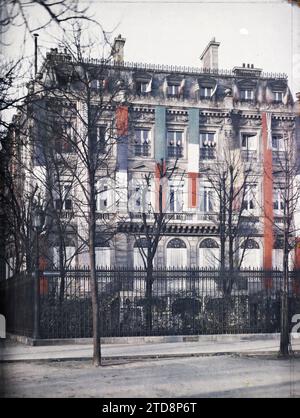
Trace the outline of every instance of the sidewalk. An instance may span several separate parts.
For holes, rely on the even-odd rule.
[[[137,338],[126,338],[126,343],[102,344],[102,355],[103,359],[135,359],[207,356],[231,354],[256,355],[273,355],[278,353],[279,347],[279,334],[256,334],[252,335],[229,335],[207,336],[197,336],[198,341],[178,341],[173,337],[174,342],[167,342],[170,337],[158,338],[156,343],[154,336],[148,343],[143,338],[137,341]],[[16,362],[16,361],[79,360],[89,359],[92,355],[92,344],[73,344],[41,346],[30,346],[12,342],[7,340],[1,345],[0,354],[0,361],[5,362],[11,361]],[[292,348],[295,353],[300,354],[300,338],[292,338]]]

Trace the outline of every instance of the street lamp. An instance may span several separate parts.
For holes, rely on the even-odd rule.
[[[40,294],[39,285],[39,236],[40,230],[42,226],[42,212],[40,208],[37,208],[34,214],[33,221],[33,225],[35,232],[35,242],[36,246],[35,257],[36,255],[35,263],[34,286],[34,322],[33,337],[36,341],[39,337],[39,319],[40,313],[39,298]]]

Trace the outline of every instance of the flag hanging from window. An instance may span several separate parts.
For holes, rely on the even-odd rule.
[[[179,87],[179,95],[183,94],[185,83],[185,79],[182,79],[182,80]]]
[[[146,89],[145,90],[146,93],[148,93],[152,91],[152,77],[147,85]]]
[[[266,112],[266,116],[267,130],[267,149],[272,149],[272,132],[271,128],[272,114],[271,112]]]
[[[213,97],[217,90],[218,84],[217,82],[211,93],[211,96],[209,97]]]

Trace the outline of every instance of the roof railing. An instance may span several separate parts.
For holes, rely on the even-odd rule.
[[[116,68],[123,69],[129,69],[142,70],[172,73],[180,73],[197,75],[208,74],[222,76],[235,76],[233,70],[225,69],[215,69],[195,67],[173,65],[157,64],[153,64],[137,62],[130,62],[126,61],[120,62],[116,62],[112,60],[107,59],[87,58],[83,58],[82,62],[86,64],[99,65],[103,65]],[[283,73],[263,72],[258,76],[254,74],[255,71],[253,71],[253,77],[258,78],[256,77],[267,79],[288,79],[287,74]],[[76,63],[76,59],[69,54],[67,59],[64,53],[55,53],[55,59],[60,61],[71,62]]]

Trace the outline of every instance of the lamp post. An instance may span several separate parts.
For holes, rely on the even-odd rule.
[[[33,220],[33,224],[35,231],[35,242],[36,246],[35,257],[36,255],[35,261],[34,284],[34,323],[33,336],[34,340],[39,339],[39,325],[40,317],[39,319],[40,313],[39,298],[40,294],[39,285],[39,237],[40,229],[42,225],[42,214],[39,208],[35,212]]]

